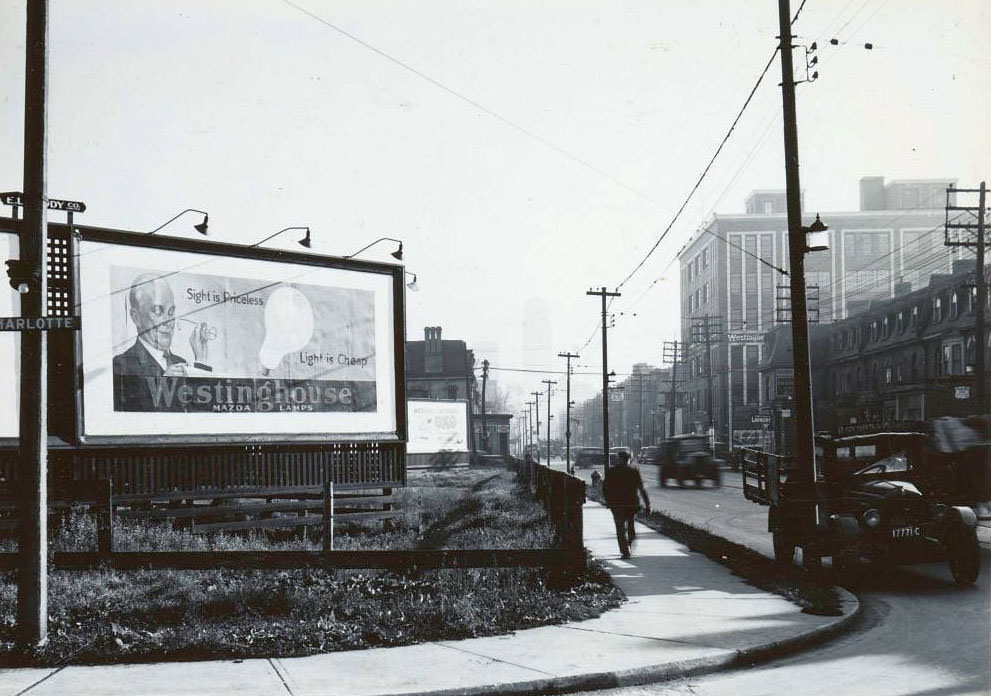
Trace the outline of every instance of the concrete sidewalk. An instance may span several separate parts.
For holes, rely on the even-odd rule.
[[[589,689],[642,683],[694,673],[732,667],[743,660],[824,637],[851,620],[859,607],[854,596],[844,593],[843,617],[813,617],[783,598],[752,587],[720,565],[638,523],[632,560],[620,560],[610,512],[592,501],[584,506],[585,544],[601,560],[630,601],[594,620],[523,630],[503,636],[326,654],[299,658],[131,665],[0,670],[0,696],[88,696],[94,694],[196,696],[233,693],[264,696],[424,694],[494,694]]]

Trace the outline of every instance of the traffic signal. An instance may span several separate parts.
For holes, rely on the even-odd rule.
[[[18,259],[10,259],[5,262],[10,286],[21,294],[25,294],[29,292],[32,282],[40,280],[40,273],[30,267],[27,261]]]

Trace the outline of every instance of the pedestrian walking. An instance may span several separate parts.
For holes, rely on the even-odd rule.
[[[629,464],[629,452],[620,450],[617,457],[617,464],[606,470],[602,486],[604,498],[614,517],[617,539],[622,558],[626,559],[630,558],[630,546],[635,537],[634,521],[638,506],[638,491],[643,499],[645,510],[649,513],[651,508],[649,498],[638,468]]]

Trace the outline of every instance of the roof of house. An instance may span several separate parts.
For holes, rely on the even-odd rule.
[[[469,375],[473,376],[474,358],[473,351],[467,349],[466,343],[461,340],[441,340],[441,371],[427,373],[425,369],[425,341],[406,341],[406,379],[427,378],[449,378],[454,377],[463,378]]]

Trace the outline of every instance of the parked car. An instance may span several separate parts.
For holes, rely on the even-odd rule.
[[[928,448],[924,435],[917,433],[878,433],[839,438],[817,437],[816,446],[823,477],[817,484],[818,494],[814,499],[807,494],[807,484],[792,478],[793,469],[786,459],[757,450],[743,450],[743,488],[746,498],[769,507],[768,526],[773,535],[774,555],[779,562],[791,564],[797,547],[802,547],[803,566],[811,570],[820,569],[822,556],[831,556],[833,569],[840,575],[857,576],[869,563],[881,566],[945,560],[958,586],[974,585],[980,573],[980,549],[976,531],[977,517],[973,506],[954,504],[945,487],[948,462],[939,461],[938,451]],[[821,515],[822,524],[815,523],[814,509]]]
[[[575,468],[582,468],[593,467],[602,465],[603,457],[602,449],[591,447],[580,447],[575,450],[574,461]]]
[[[667,440],[662,444],[658,459],[660,485],[666,487],[668,479],[674,478],[683,487],[687,481],[694,481],[697,486],[701,486],[703,481],[709,479],[715,487],[721,486],[721,469],[723,461],[712,456],[708,448],[707,437],[702,434],[685,434],[675,436]]]
[[[640,465],[654,466],[659,465],[661,453],[661,447],[657,446],[646,446],[641,449],[638,458]]]

